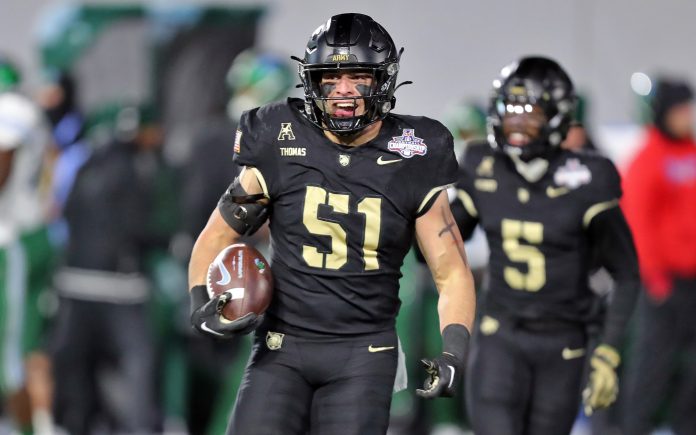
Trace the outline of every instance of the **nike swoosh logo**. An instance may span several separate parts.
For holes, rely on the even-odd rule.
[[[214,260],[215,265],[219,268],[221,275],[221,279],[216,283],[223,286],[231,283],[231,276],[224,264],[220,255]]]
[[[404,159],[385,160],[384,161],[383,156],[380,156],[377,160],[377,164],[380,165],[385,165],[399,162],[403,160]]]
[[[562,358],[565,360],[569,360],[577,358],[584,356],[586,352],[585,348],[571,349],[567,347],[565,347],[562,351]]]
[[[569,189],[564,187],[554,188],[550,186],[546,188],[546,193],[549,198],[555,198],[563,195],[568,193],[570,191]]]
[[[450,370],[450,379],[447,389],[451,388],[454,378],[455,374],[455,370],[454,367],[448,364],[449,365],[447,365]]]
[[[368,347],[368,351],[372,353],[386,351],[386,350],[390,350],[396,348],[393,346],[379,347],[375,347],[371,345]]]
[[[201,329],[212,334],[219,336],[223,336],[224,334],[218,332],[213,330],[207,326],[207,322],[205,322],[201,325]]]

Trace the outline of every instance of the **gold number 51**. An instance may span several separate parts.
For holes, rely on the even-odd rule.
[[[308,231],[313,234],[331,237],[331,248],[329,253],[320,252],[315,246],[303,245],[302,256],[309,266],[337,270],[347,263],[347,238],[346,231],[340,223],[319,218],[318,214],[319,206],[323,204],[332,207],[334,213],[348,214],[350,198],[348,194],[330,192],[318,186],[307,186],[303,214],[303,222]],[[371,197],[365,197],[358,202],[357,212],[365,216],[365,226],[362,255],[366,270],[375,270],[379,268],[377,253],[380,233],[381,217],[381,198]]]

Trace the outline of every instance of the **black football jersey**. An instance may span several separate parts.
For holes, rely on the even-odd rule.
[[[384,120],[378,136],[369,143],[356,147],[346,147],[331,142],[322,131],[304,118],[300,111],[304,101],[290,99],[247,112],[242,116],[235,144],[235,159],[238,164],[253,167],[271,203],[270,225],[272,245],[272,267],[275,283],[274,298],[267,312],[270,317],[302,331],[331,334],[357,334],[377,331],[393,327],[400,303],[398,296],[398,282],[403,259],[411,246],[416,218],[426,212],[439,192],[456,181],[457,166],[453,151],[452,137],[442,123],[423,117],[389,115]]]
[[[486,233],[490,248],[489,272],[490,276],[490,287],[484,302],[487,309],[527,319],[561,319],[573,321],[588,321],[595,298],[588,285],[588,274],[592,265],[593,251],[587,230],[594,216],[617,205],[621,195],[620,178],[613,164],[607,159],[598,155],[561,150],[550,162],[545,174],[538,182],[530,183],[517,172],[511,159],[501,152],[496,151],[486,144],[470,145],[467,151],[457,188],[458,203],[452,206],[464,236],[478,223]]]

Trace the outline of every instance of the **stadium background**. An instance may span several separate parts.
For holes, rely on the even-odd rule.
[[[546,0],[443,1],[429,2],[386,0],[379,1],[359,0],[343,3],[306,0],[282,1],[210,1],[192,0],[187,2],[171,1],[141,2],[148,5],[171,7],[177,5],[264,6],[268,10],[259,23],[257,45],[282,53],[299,54],[310,32],[331,14],[347,11],[359,11],[372,15],[389,29],[397,43],[405,47],[401,78],[415,81],[415,85],[400,89],[398,110],[407,113],[420,113],[436,117],[441,116],[447,105],[455,103],[463,97],[485,98],[492,78],[503,64],[522,54],[539,53],[555,57],[569,70],[591,103],[590,125],[599,126],[629,123],[636,120],[636,102],[630,86],[631,75],[635,72],[675,72],[696,80],[696,58],[689,55],[696,33],[693,24],[696,4],[688,0],[670,0],[659,2],[576,0],[561,2]],[[48,9],[66,3],[55,0],[6,0],[0,6],[0,51],[12,56],[29,71],[35,71],[39,63],[36,49],[40,19],[46,15]],[[89,1],[83,3],[101,5],[133,5],[137,2]]]
[[[65,2],[44,0],[4,0],[0,6],[0,52],[16,60],[25,74],[24,89],[30,94],[41,81],[41,70],[46,62],[63,62],[55,47],[61,47],[50,38],[77,6],[88,5],[88,9],[111,11],[121,29],[99,43],[101,48],[70,59],[70,65],[77,68],[83,89],[82,102],[88,111],[110,101],[116,95],[140,102],[161,102],[168,131],[165,145],[176,155],[183,146],[178,143],[201,112],[200,105],[213,104],[209,99],[225,98],[223,82],[211,88],[204,85],[211,74],[221,79],[234,54],[249,45],[284,55],[300,55],[309,34],[330,15],[353,10],[371,15],[389,30],[397,44],[405,47],[400,78],[415,83],[398,90],[397,112],[422,114],[442,119],[451,107],[465,100],[485,104],[490,84],[502,65],[524,54],[542,54],[556,58],[568,69],[589,104],[587,120],[600,148],[621,165],[635,149],[641,118],[641,100],[635,91],[646,87],[645,76],[635,73],[672,73],[696,83],[696,58],[690,55],[696,35],[692,22],[696,12],[696,4],[687,0],[656,2],[578,0],[559,2],[541,0],[519,1],[443,1],[435,3],[410,1],[355,1],[343,4],[305,0],[259,1],[120,2],[116,1]],[[170,40],[158,54],[171,62],[156,62],[150,45],[153,28],[144,22],[151,16],[196,16],[198,8],[208,8],[225,23],[236,30],[206,32],[183,39],[190,45],[177,45]],[[422,270],[407,267],[402,296],[405,310],[414,309],[413,318],[423,319],[421,299]],[[394,413],[407,420],[427,413],[433,421],[447,421],[456,410],[443,406],[413,413],[413,398],[402,395],[395,400]],[[427,348],[427,340],[420,337],[405,345],[414,356]],[[209,46],[221,57],[199,56],[195,52]],[[173,54],[183,47],[189,50],[179,64]],[[421,322],[400,323],[419,332]],[[169,409],[184,406],[174,400]],[[233,35],[235,41],[228,47],[224,44]],[[201,87],[190,86],[192,76]],[[165,70],[164,80],[153,79]],[[185,27],[186,18],[179,22],[175,25]],[[433,318],[422,322],[433,325]]]

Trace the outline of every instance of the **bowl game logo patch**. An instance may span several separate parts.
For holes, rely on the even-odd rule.
[[[392,140],[388,142],[388,147],[389,151],[397,152],[405,158],[410,158],[416,155],[424,156],[427,152],[427,146],[422,139],[415,136],[415,129],[403,129],[402,136],[392,137]]]
[[[582,185],[589,184],[592,179],[592,174],[588,167],[580,162],[579,159],[573,158],[569,158],[565,164],[557,169],[554,175],[554,182],[559,186],[564,186],[572,189],[576,189]]]

